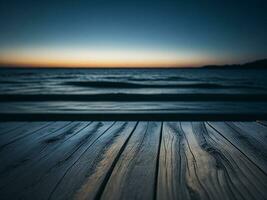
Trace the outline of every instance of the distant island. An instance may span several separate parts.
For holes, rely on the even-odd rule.
[[[201,67],[201,68],[208,69],[267,69],[267,59],[260,59],[262,60],[256,60],[258,61],[249,62],[244,64],[240,64],[224,65],[206,65]]]

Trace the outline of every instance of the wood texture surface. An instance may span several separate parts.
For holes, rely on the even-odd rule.
[[[45,122],[0,122],[0,199],[87,199],[91,200],[126,199],[163,200],[167,199],[196,200],[200,199],[231,200],[267,200],[267,121],[239,122],[167,122],[103,121],[77,121],[73,122],[67,121]]]

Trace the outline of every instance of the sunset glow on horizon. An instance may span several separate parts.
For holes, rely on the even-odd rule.
[[[257,6],[253,1],[248,4],[229,1],[224,3],[213,1],[207,2],[164,0],[145,1],[141,0],[131,1],[118,0],[112,1],[103,0],[81,1],[54,1],[50,0],[44,1],[22,1],[14,0],[0,2],[0,67],[11,66],[17,67],[21,66],[38,67],[196,67],[207,65],[242,63],[267,57],[266,24],[267,17],[264,2],[259,2]]]
[[[3,52],[0,51],[0,65],[5,66],[12,66],[45,67],[195,67],[215,62],[215,60],[211,60],[205,54],[201,55],[191,52],[178,51],[174,52],[150,50],[122,50],[118,49],[112,50],[108,50],[104,49],[100,50],[94,50],[83,48],[55,48],[51,49],[47,48],[31,48],[29,49],[13,49]]]

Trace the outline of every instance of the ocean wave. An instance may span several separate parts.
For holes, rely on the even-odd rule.
[[[18,83],[20,82],[13,80],[15,81],[11,80],[13,81],[5,80],[0,80],[0,84],[11,84]]]
[[[174,94],[170,93],[162,94],[137,94],[115,93],[106,93],[104,94],[88,94],[90,95],[82,94],[27,94],[9,94],[3,95],[5,94],[0,95],[0,102],[34,102],[38,101],[42,102],[49,101],[75,101],[79,102],[84,101],[102,101],[131,102],[135,101],[137,102],[144,101],[149,101],[153,102],[158,101],[208,101],[229,101],[250,102],[248,101],[257,102],[267,102],[267,93],[247,94],[224,94],[220,93],[216,94],[208,93],[204,94],[200,93],[192,93]]]
[[[182,83],[174,84],[167,83],[165,84],[145,84],[139,83],[125,82],[121,82],[95,81],[79,81],[81,82],[75,81],[69,81],[67,82],[62,83],[66,85],[67,85],[83,87],[104,88],[116,88],[125,89],[130,88],[128,89],[134,88],[132,89],[145,88],[182,88],[211,89],[221,89],[232,88],[249,89],[249,88],[253,89],[257,88],[260,89],[262,88],[256,86],[242,85],[225,85],[214,83],[190,83],[180,84]]]
[[[170,76],[168,77],[160,77],[144,78],[134,78],[134,77],[126,79],[129,81],[196,81],[199,79],[189,78],[178,76]]]

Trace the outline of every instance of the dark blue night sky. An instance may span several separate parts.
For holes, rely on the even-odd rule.
[[[24,64],[63,65],[68,64],[72,66],[109,66],[117,65],[126,66],[130,65],[145,66],[153,65],[180,66],[196,66],[206,64],[239,63],[267,57],[267,2],[263,0],[245,1],[188,1],[156,0],[152,1],[144,0],[127,1],[123,0],[111,1],[106,0],[74,1],[23,1],[1,0],[0,11],[0,63]]]

